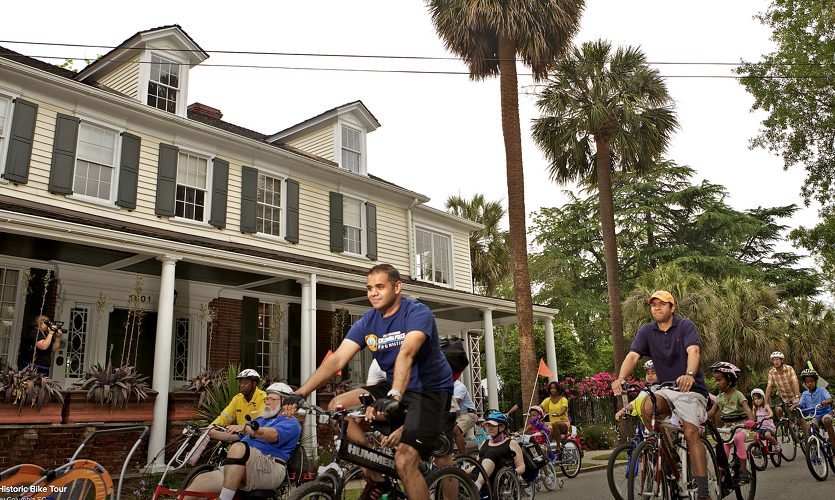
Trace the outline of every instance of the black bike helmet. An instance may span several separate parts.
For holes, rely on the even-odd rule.
[[[732,364],[727,362],[718,362],[714,364],[709,368],[715,373],[719,372],[724,374],[727,378],[729,382],[730,386],[735,386],[741,372],[739,368]]]
[[[815,370],[806,368],[800,374],[800,376],[801,380],[805,380],[806,377],[811,377],[817,382],[819,378],[818,374]]]

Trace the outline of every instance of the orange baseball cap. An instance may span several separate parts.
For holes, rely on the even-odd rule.
[[[654,293],[648,300],[648,304],[652,302],[652,300],[656,298],[674,305],[675,301],[672,295],[667,291],[663,290],[659,290]]]

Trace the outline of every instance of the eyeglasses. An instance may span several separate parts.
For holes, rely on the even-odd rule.
[[[264,399],[267,401],[274,402],[280,402],[282,398],[278,397],[268,397]]]

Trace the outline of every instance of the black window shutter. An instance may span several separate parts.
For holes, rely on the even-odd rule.
[[[242,300],[242,317],[241,340],[241,357],[242,369],[250,368],[255,369],[257,365],[258,335],[257,336],[259,299],[255,297],[250,297],[244,296]]]
[[[257,204],[258,182],[258,170],[252,167],[246,166],[242,166],[242,173],[241,198],[241,213],[240,228],[241,232],[248,232],[253,233],[257,232]]]
[[[366,216],[367,252],[366,256],[372,260],[377,260],[377,228],[376,205],[366,201]]]
[[[132,210],[136,208],[138,180],[139,160],[141,139],[137,136],[126,132],[122,134],[122,144],[120,161],[119,182],[119,186],[117,200],[117,205]]]
[[[213,227],[224,228],[226,225],[226,219],[228,192],[229,162],[218,158],[214,158],[211,207],[211,214],[209,222]]]
[[[57,117],[53,145],[53,151],[48,190],[53,193],[72,194],[73,177],[79,125],[80,120],[76,117],[58,113]]]
[[[286,180],[287,188],[287,209],[285,238],[288,242],[295,243],[299,243],[299,209],[300,203],[299,182],[289,178]]]
[[[160,143],[159,150],[156,201],[155,206],[155,214],[173,217],[175,212],[176,186],[176,181],[178,154],[178,148],[172,145]]]
[[[344,252],[343,220],[343,194],[330,191],[330,250],[333,252]]]
[[[37,117],[38,105],[18,98],[15,102],[9,138],[8,154],[3,177],[10,181],[20,183],[27,183],[33,145],[34,134]]]

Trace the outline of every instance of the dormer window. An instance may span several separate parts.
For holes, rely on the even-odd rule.
[[[342,125],[342,168],[356,173],[360,173],[361,157],[361,133],[354,129]]]
[[[148,89],[148,105],[152,106],[171,113],[177,113],[177,99],[179,91],[179,64],[160,57],[155,55],[151,55],[150,75]]]

